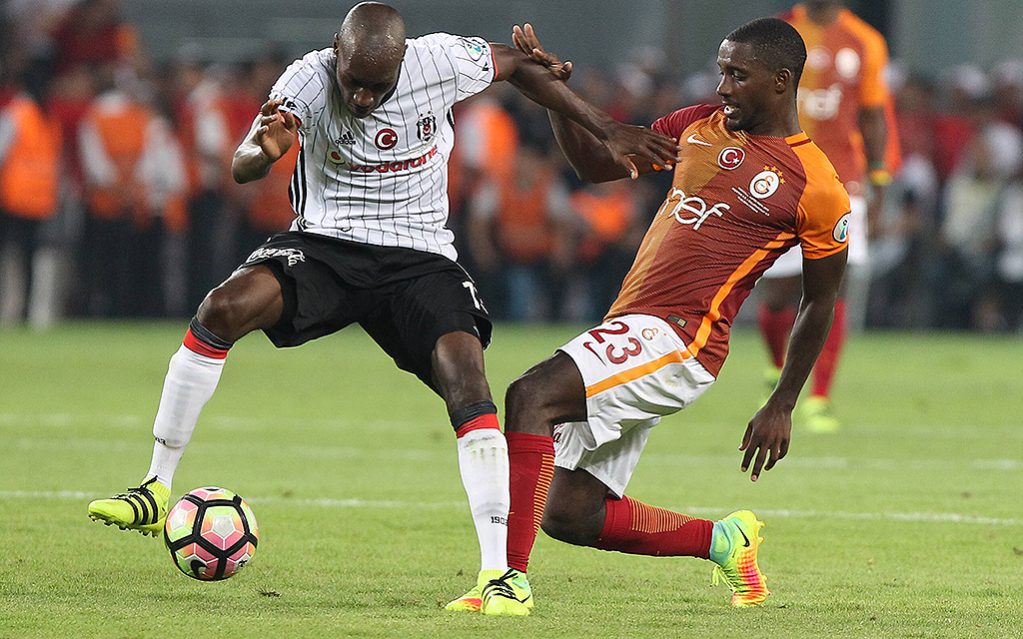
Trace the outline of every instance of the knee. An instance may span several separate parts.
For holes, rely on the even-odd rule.
[[[549,503],[541,523],[541,528],[545,534],[556,540],[575,545],[590,546],[594,543],[599,535],[599,530],[595,532],[593,528],[585,518],[572,513],[566,510],[558,508]]]
[[[247,319],[248,313],[244,303],[225,286],[221,285],[210,291],[201,303],[196,315],[202,326],[218,337],[233,343],[243,335],[242,331]]]
[[[545,384],[543,374],[539,371],[534,369],[529,371],[511,383],[507,390],[505,399],[506,409],[509,415],[527,413],[534,417],[530,422],[546,422],[544,408],[550,403],[545,396],[550,386]],[[511,420],[508,427],[511,429]]]
[[[468,404],[492,399],[484,371],[482,345],[476,336],[463,332],[453,332],[439,338],[432,353],[431,360],[434,381],[450,409],[458,409]]]

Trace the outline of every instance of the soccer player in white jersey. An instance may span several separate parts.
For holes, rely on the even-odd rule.
[[[233,175],[241,183],[262,178],[298,137],[302,148],[291,187],[292,204],[297,217],[290,231],[273,236],[202,302],[169,366],[154,427],[155,443],[151,466],[140,486],[88,505],[92,518],[155,536],[163,526],[174,473],[202,409],[216,388],[229,348],[241,337],[260,328],[277,347],[295,346],[358,322],[403,370],[414,373],[444,400],[457,438],[458,460],[481,550],[481,569],[475,589],[450,604],[451,609],[478,610],[494,615],[525,615],[532,605],[511,583],[517,575],[507,567],[506,548],[509,497],[507,448],[484,372],[483,350],[490,338],[491,323],[471,277],[458,265],[447,228],[446,163],[453,144],[452,106],[497,81],[506,80],[534,101],[566,116],[595,135],[634,176],[637,162],[669,165],[679,153],[676,141],[644,128],[622,125],[578,98],[550,71],[513,47],[440,33],[408,39],[399,12],[384,4],[368,2],[355,6],[345,18],[331,48],[312,52],[286,69],[234,157]]]

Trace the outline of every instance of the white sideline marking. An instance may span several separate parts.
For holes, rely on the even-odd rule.
[[[75,424],[101,424],[114,428],[130,429],[151,428],[156,408],[155,404],[152,413],[138,414],[21,413],[9,412],[0,412],[0,426],[41,426],[59,428]],[[350,427],[357,424],[360,428],[400,426],[408,422],[400,420],[361,420],[357,423],[353,420],[341,418],[296,418],[292,420],[259,416],[210,415],[201,418],[200,429],[205,425],[228,430],[249,430],[268,427],[279,429],[298,427]],[[865,423],[850,427],[839,436],[853,438],[873,438],[880,434],[896,434],[901,437],[952,438],[961,439],[965,428],[971,428],[969,424],[936,423],[925,426],[908,426],[885,424]],[[1023,424],[1004,423],[997,426],[982,426],[983,435],[994,438],[1023,439]],[[440,411],[434,419],[436,424],[446,427],[445,416]],[[720,422],[707,425],[721,426]]]
[[[814,457],[790,455],[781,462],[783,467],[806,469],[874,471],[891,471],[903,469],[929,470],[968,469],[979,471],[1014,473],[1023,470],[1023,460],[1011,459],[878,459],[828,456]],[[428,462],[453,458],[454,448],[434,449],[392,448],[384,449],[321,445],[291,444],[273,446],[274,454],[290,454],[307,459],[366,459],[385,458],[389,460]],[[125,453],[151,446],[143,435],[140,439],[120,439],[63,437],[42,439],[25,437],[11,439],[6,448],[20,450],[98,451]],[[644,465],[737,465],[741,458],[740,454],[718,455],[653,452],[645,452],[643,458]],[[248,442],[240,442],[233,445],[250,450],[259,445]],[[217,444],[205,444],[207,448]]]
[[[757,516],[788,519],[796,519],[828,517],[847,520],[866,521],[926,522],[1001,526],[1023,526],[1023,519],[1009,518],[1000,518],[953,513],[893,512],[857,512],[778,509],[756,509]],[[318,498],[314,499],[273,496],[248,498],[252,504],[285,504],[295,506],[313,506],[330,508],[429,509],[464,509],[467,505],[461,501],[415,502],[417,501]],[[0,492],[0,499],[49,499],[84,500],[96,497],[98,493],[78,491],[35,491],[12,490]],[[684,506],[673,509],[686,513],[710,516],[720,516],[730,511],[731,507]]]

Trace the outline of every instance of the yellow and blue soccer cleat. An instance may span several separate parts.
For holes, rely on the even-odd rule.
[[[812,433],[829,434],[838,431],[840,427],[840,422],[833,414],[831,402],[827,397],[813,395],[803,400],[797,414],[797,418],[804,428]]]
[[[528,615],[533,605],[531,589],[524,573],[511,569],[507,571],[495,570],[484,570],[479,573],[476,585],[462,596],[450,602],[445,606],[445,610],[467,612],[482,612],[492,615]],[[490,599],[488,609],[484,610],[484,597]]]
[[[723,579],[732,591],[731,603],[732,607],[747,607],[761,605],[770,593],[766,586],[766,578],[760,570],[758,563],[758,549],[763,540],[759,534],[764,524],[749,510],[734,512],[715,524],[712,545],[712,559],[718,564],[713,571],[713,582],[715,586]]]
[[[88,516],[95,521],[101,521],[106,525],[116,525],[122,530],[135,530],[144,535],[158,536],[162,533],[168,509],[170,489],[153,477],[136,488],[130,488],[127,492],[118,494],[110,498],[91,501],[88,507]]]

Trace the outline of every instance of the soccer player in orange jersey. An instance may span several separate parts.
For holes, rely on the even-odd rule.
[[[563,345],[553,357],[529,370],[508,388],[506,425],[511,481],[508,559],[512,574],[505,580],[520,598],[532,597],[524,574],[537,529],[568,543],[634,554],[701,557],[716,562],[715,574],[731,586],[733,606],[761,605],[769,593],[757,562],[761,522],[748,510],[735,512],[715,522],[647,505],[624,494],[650,432],[664,416],[673,414],[697,399],[714,381],[726,359],[731,323],[759,277],[787,249],[799,245],[803,252],[803,295],[780,381],[766,404],[752,417],[741,440],[741,469],[755,481],[788,451],[793,406],[826,338],[845,267],[849,229],[849,198],[831,163],[799,127],[795,92],[807,53],[796,29],[778,18],[760,18],[734,30],[720,45],[717,61],[722,77],[716,90],[723,104],[686,107],[657,119],[652,128],[677,140],[681,149],[671,186],[648,231],[632,267],[603,323]],[[628,175],[590,134],[559,115],[549,113],[557,141],[582,180],[597,182],[616,180]],[[567,66],[542,50],[528,25],[525,33],[516,27],[515,44],[555,70]]]
[[[835,0],[808,0],[783,16],[803,37],[808,53],[807,64],[799,85],[797,101],[801,126],[833,163],[851,198],[852,219],[849,264],[854,267],[867,265],[867,230],[876,224],[883,198],[883,189],[891,180],[886,163],[887,131],[885,109],[890,99],[883,75],[888,56],[883,36]],[[772,359],[766,378],[768,388],[774,388],[785,358],[786,345],[796,313],[801,267],[800,251],[793,249],[783,256],[765,273],[760,286],[762,302],[758,312],[758,323]],[[814,370],[810,397],[803,401],[797,417],[808,430],[815,432],[833,432],[840,424],[831,411],[830,389],[846,334],[845,303],[840,294],[833,325]]]

